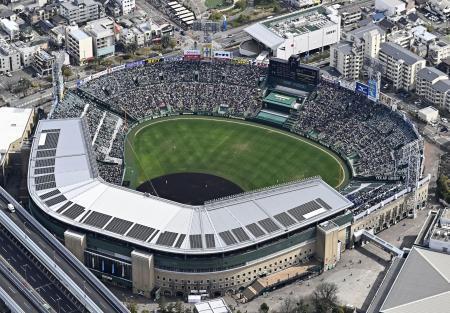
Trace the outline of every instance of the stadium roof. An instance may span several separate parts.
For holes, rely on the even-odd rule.
[[[437,252],[414,246],[397,276],[381,308],[380,312],[385,313],[421,313],[425,312],[436,313],[448,313],[450,306],[450,267],[448,266],[450,262],[450,254]]]
[[[12,143],[21,138],[22,138],[31,116],[34,109],[25,109],[9,107],[1,107],[0,110],[0,163],[2,163],[3,156],[7,151]]]
[[[65,223],[151,248],[168,252],[196,254],[215,253],[235,250],[282,235],[344,211],[353,204],[320,179],[316,178],[247,193],[207,203],[201,206],[185,205],[104,182],[99,176],[85,122],[80,119],[65,119],[63,120],[41,120],[37,127],[30,157],[28,177],[28,188],[33,201],[47,213]]]

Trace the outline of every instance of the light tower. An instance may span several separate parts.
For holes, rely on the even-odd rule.
[[[53,86],[52,103],[52,107],[49,116],[51,116],[54,110],[57,106],[64,96],[64,80],[62,72],[62,66],[64,62],[64,52],[60,51],[55,53],[55,61],[53,65],[52,72],[52,82]]]

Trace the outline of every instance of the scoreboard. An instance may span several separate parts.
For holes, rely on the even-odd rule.
[[[319,82],[319,68],[303,64],[300,63],[300,58],[297,56],[291,56],[289,60],[285,60],[274,58],[271,59],[269,63],[269,80],[285,81],[289,81],[290,84],[295,83],[302,85],[306,85],[310,87],[316,86]]]

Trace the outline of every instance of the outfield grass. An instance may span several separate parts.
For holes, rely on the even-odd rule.
[[[343,185],[348,177],[347,168],[339,158],[329,151],[300,137],[275,129],[256,124],[226,119],[220,119],[188,117],[161,119],[145,122],[135,128],[129,133],[125,146],[125,157],[126,165],[125,180],[130,180],[130,188],[135,188],[145,181],[164,175],[183,172],[195,172],[213,174],[230,180],[246,191],[269,186],[279,183],[320,175],[326,182],[335,187]]]

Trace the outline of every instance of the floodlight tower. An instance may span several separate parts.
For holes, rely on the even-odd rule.
[[[54,110],[57,106],[64,96],[64,80],[62,72],[62,66],[64,62],[64,51],[59,51],[61,52],[56,52],[55,57],[55,61],[52,68],[52,82],[53,88],[52,103],[52,107],[49,116],[51,116]]]

